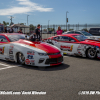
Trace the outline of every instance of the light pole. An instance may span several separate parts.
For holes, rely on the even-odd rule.
[[[11,26],[13,23],[12,22],[12,18],[15,18],[11,16],[9,16],[11,17],[10,21],[11,19]]]
[[[67,29],[67,13],[69,13],[67,10],[66,15],[66,31]]]
[[[27,15],[27,27],[28,25],[28,16],[30,15]]]
[[[49,30],[49,21],[51,20],[48,20],[48,32]]]

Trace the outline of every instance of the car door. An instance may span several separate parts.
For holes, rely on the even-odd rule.
[[[8,41],[5,36],[0,35],[0,59],[5,59],[8,55]]]
[[[64,54],[68,54],[73,55],[74,54],[78,54],[78,53],[77,49],[79,45],[79,42],[78,42],[72,38],[67,36],[60,36],[58,42],[56,46],[62,50]]]
[[[56,46],[59,47],[59,36],[57,36],[52,39],[52,43]]]

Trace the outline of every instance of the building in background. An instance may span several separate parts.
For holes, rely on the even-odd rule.
[[[7,31],[8,30],[12,27],[14,31],[14,33],[17,33],[21,28],[22,30],[22,31],[25,35],[26,33],[29,34],[30,33],[30,29],[29,26],[17,24],[13,24],[13,25],[7,27]]]

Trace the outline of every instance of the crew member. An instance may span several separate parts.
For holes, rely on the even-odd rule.
[[[22,29],[21,29],[17,32],[23,34]]]
[[[4,31],[4,33],[7,33],[7,28],[5,26]]]
[[[56,30],[57,34],[57,35],[61,35],[63,31],[62,31],[60,26],[59,25],[57,32]]]
[[[9,33],[13,33],[14,31],[12,27],[11,28],[9,31]]]
[[[40,26],[41,28],[40,24],[38,24],[36,29],[35,30],[35,34],[38,41],[42,40],[41,39],[40,32]]]

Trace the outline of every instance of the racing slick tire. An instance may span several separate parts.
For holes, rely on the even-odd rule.
[[[86,52],[87,57],[91,59],[92,59],[96,58],[97,54],[96,49],[94,48],[89,48]]]
[[[24,55],[20,52],[18,53],[17,54],[17,61],[18,63],[23,65],[24,63],[25,65],[25,59]]]

